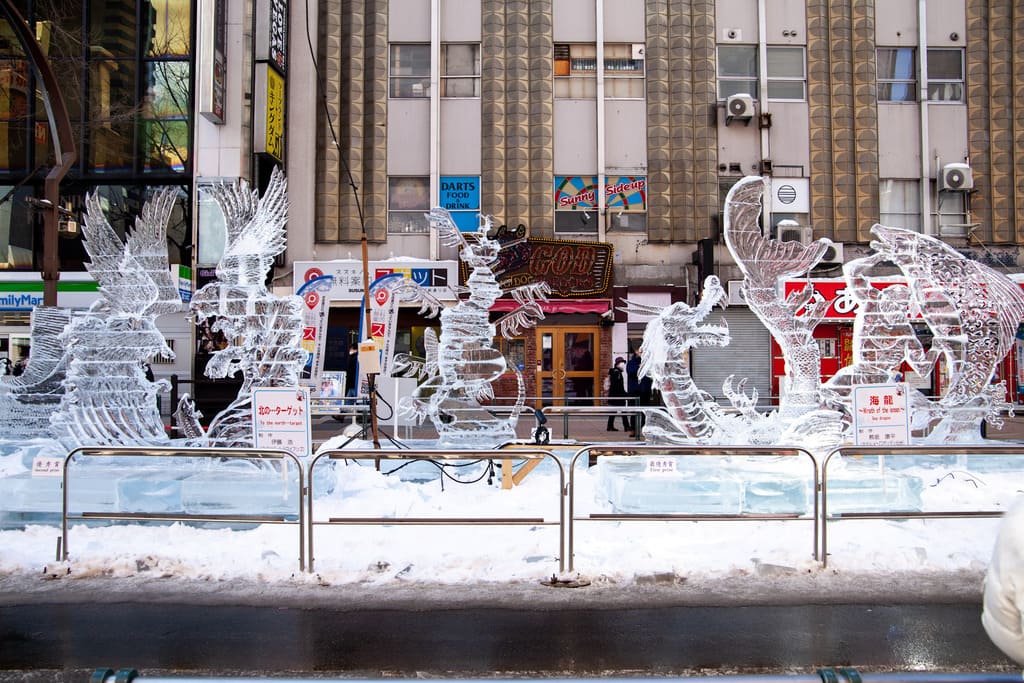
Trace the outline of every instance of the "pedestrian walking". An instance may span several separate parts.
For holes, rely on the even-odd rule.
[[[626,402],[627,391],[626,386],[626,360],[620,356],[615,359],[613,366],[609,371],[609,388],[608,393],[610,406],[624,406]],[[617,413],[622,419],[623,431],[632,431],[632,421],[626,413]],[[616,412],[610,413],[607,422],[607,431],[618,431],[615,427]]]

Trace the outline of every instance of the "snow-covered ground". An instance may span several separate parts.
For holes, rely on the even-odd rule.
[[[359,596],[359,600],[490,600],[560,594],[555,600],[738,602],[843,599],[884,595],[913,599],[980,599],[981,582],[992,548],[999,519],[845,520],[828,524],[828,566],[814,560],[814,524],[807,519],[780,521],[577,522],[574,526],[574,572],[561,571],[559,558],[564,552],[559,535],[559,482],[555,467],[540,467],[512,489],[501,489],[499,476],[488,483],[483,468],[455,475],[479,482],[463,484],[449,480],[403,481],[398,473],[384,474],[399,463],[385,460],[379,472],[371,461],[337,465],[332,491],[315,498],[314,519],[365,516],[473,517],[543,517],[545,524],[468,526],[450,525],[316,525],[314,532],[314,572],[299,571],[299,526],[265,524],[242,530],[194,528],[183,524],[148,526],[134,524],[100,527],[73,525],[69,533],[70,561],[56,561],[60,526],[39,525],[0,532],[0,600],[45,599],[95,587],[138,595],[168,590],[188,593],[192,599],[308,599],[312,587],[318,600]],[[1024,487],[1024,473],[997,472],[982,474],[948,469],[918,472],[924,509],[1006,509]],[[604,510],[595,503],[596,473],[584,465],[576,470],[576,516]],[[556,590],[541,585],[556,575],[562,582],[586,578],[591,586],[575,590]],[[23,466],[10,457],[0,458],[0,475],[10,475]]]

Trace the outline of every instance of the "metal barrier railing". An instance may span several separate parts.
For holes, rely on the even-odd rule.
[[[541,526],[557,524],[542,517],[360,517],[332,518],[318,522],[314,516],[315,482],[314,474],[316,465],[324,458],[331,460],[395,460],[449,462],[473,460],[540,460],[551,458],[557,466],[559,475],[558,502],[559,518],[558,523],[559,550],[558,554],[560,571],[564,570],[565,516],[563,501],[565,478],[564,468],[556,456],[549,451],[538,449],[517,449],[512,456],[508,451],[482,450],[405,450],[346,449],[325,451],[316,455],[309,463],[309,484],[307,492],[308,515],[307,520],[309,556],[308,568],[312,573],[314,562],[314,530],[316,526],[329,525],[523,525]]]
[[[289,451],[268,449],[182,448],[162,447],[81,447],[70,451],[63,461],[62,512],[62,549],[58,549],[58,559],[67,560],[69,556],[69,520],[156,521],[273,524],[293,524],[298,526],[299,559],[300,571],[305,570],[304,531],[304,509],[302,503],[302,494],[305,489],[303,469],[297,457]],[[264,514],[242,515],[195,514],[183,512],[147,513],[93,511],[82,511],[76,514],[69,514],[69,502],[71,486],[70,465],[81,457],[86,458],[91,457],[192,458],[207,459],[212,462],[222,460],[242,460],[277,461],[282,463],[282,471],[287,460],[293,462],[296,469],[298,486],[295,494],[297,522],[284,515],[268,515]]]
[[[642,440],[642,417],[645,413],[657,408],[636,405],[635,402],[624,405],[592,406],[560,405],[551,405],[543,407],[541,411],[546,417],[561,416],[563,424],[563,439],[569,439],[569,425],[571,416],[583,417],[588,416],[612,416],[617,417],[621,415],[632,416],[634,439]]]
[[[569,571],[573,571],[575,525],[577,521],[781,521],[795,520],[811,521],[813,526],[813,559],[819,559],[818,504],[818,467],[814,456],[807,450],[796,447],[742,447],[720,446],[693,447],[681,446],[611,446],[591,445],[580,449],[574,455],[569,466],[568,513],[568,543]],[[730,456],[753,457],[806,457],[810,464],[809,477],[813,515],[809,516],[793,513],[651,514],[603,513],[580,517],[575,516],[575,473],[577,461],[584,455],[600,457],[613,455],[636,456],[674,456],[725,457]]]
[[[1008,446],[974,445],[958,446],[845,446],[834,449],[825,458],[822,464],[821,485],[821,561],[823,567],[827,566],[828,521],[878,519],[896,520],[901,519],[999,518],[1005,510],[953,510],[909,511],[891,510],[842,512],[829,515],[828,510],[829,502],[828,469],[835,456],[858,457],[901,458],[911,456],[923,456],[936,459],[947,456],[1024,456],[1024,445]]]

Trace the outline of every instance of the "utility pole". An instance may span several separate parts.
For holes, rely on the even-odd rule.
[[[44,306],[57,306],[57,288],[60,271],[58,243],[60,183],[77,159],[77,154],[70,122],[64,100],[47,58],[28,25],[15,7],[12,0],[0,0],[0,7],[6,15],[9,23],[27,55],[46,109],[55,155],[55,165],[48,173],[44,182],[44,199],[36,204],[44,215],[42,277],[44,285]]]

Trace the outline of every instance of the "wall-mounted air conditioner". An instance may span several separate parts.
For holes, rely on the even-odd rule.
[[[728,283],[728,298],[727,300],[729,305],[747,305],[745,299],[742,294],[742,280],[730,280]]]
[[[949,163],[942,167],[939,178],[940,189],[951,191],[969,191],[974,187],[972,170],[968,164],[964,163]]]
[[[840,265],[844,263],[844,244],[840,243],[832,243],[826,250],[824,255],[817,265],[819,266]]]
[[[799,242],[802,244],[810,244],[813,240],[813,230],[810,226],[790,225],[785,221],[781,221],[777,226],[777,239],[784,242],[791,241]]]
[[[726,122],[727,126],[731,121],[742,121],[749,123],[750,119],[754,116],[754,101],[752,96],[748,94],[735,94],[728,97],[726,101]]]

